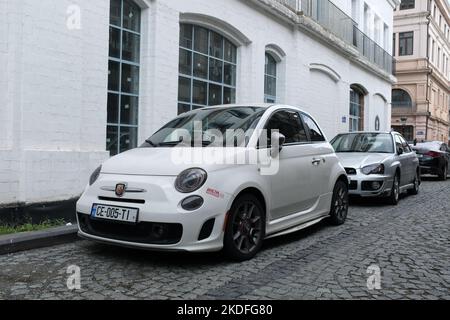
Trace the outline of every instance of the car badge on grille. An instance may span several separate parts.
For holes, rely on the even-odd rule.
[[[115,188],[115,192],[116,196],[121,197],[125,194],[126,188],[126,184],[122,183],[118,183]]]

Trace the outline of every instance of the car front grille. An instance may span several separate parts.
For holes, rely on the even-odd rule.
[[[134,224],[121,223],[113,221],[93,219],[88,215],[77,213],[78,217],[79,225],[82,231],[90,235],[116,240],[143,244],[170,245],[180,243],[182,237],[183,229],[181,224],[158,223],[150,222],[141,222]]]

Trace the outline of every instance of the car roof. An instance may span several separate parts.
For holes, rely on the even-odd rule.
[[[210,110],[214,109],[233,108],[263,108],[267,109],[273,106],[276,106],[276,104],[264,103],[250,103],[246,104],[230,104],[222,105],[210,106],[202,108],[196,109],[197,110]]]
[[[357,134],[393,134],[398,132],[390,131],[355,131],[353,132],[348,132],[340,133],[339,135]]]
[[[202,110],[226,109],[235,108],[260,108],[268,110],[269,109],[273,107],[287,108],[291,108],[292,109],[297,110],[313,118],[314,118],[311,114],[300,107],[290,105],[271,103],[246,103],[248,104],[242,103],[244,104],[233,104],[219,105],[206,107],[193,110],[189,111],[192,112]],[[188,113],[190,112],[185,112]]]

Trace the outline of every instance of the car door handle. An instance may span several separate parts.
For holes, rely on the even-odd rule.
[[[319,164],[324,160],[321,158],[314,158],[312,162],[313,165],[317,166],[321,165]]]

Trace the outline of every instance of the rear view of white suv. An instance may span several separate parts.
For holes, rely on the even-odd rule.
[[[280,105],[229,105],[196,110],[180,115],[157,132],[140,147],[111,158],[92,174],[89,185],[76,206],[81,237],[97,241],[122,246],[154,250],[202,252],[223,250],[232,258],[238,260],[251,259],[260,249],[264,239],[297,231],[327,218],[336,226],[345,222],[348,210],[348,180],[344,169],[315,121],[310,115],[295,107]]]

